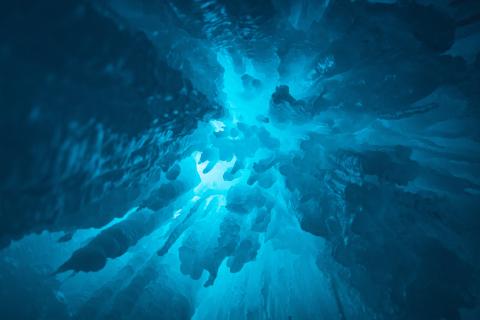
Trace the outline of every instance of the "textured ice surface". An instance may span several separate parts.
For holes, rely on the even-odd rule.
[[[226,0],[142,1],[125,0],[91,1],[19,1],[0,4],[0,319],[323,319],[474,320],[480,317],[480,3],[473,1]]]

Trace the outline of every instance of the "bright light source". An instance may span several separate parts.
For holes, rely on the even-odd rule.
[[[201,180],[201,183],[199,187],[205,187],[209,189],[216,189],[218,190],[223,189],[227,189],[233,184],[229,181],[224,181],[223,176],[226,171],[234,165],[236,161],[236,156],[230,161],[218,161],[211,170],[204,174],[204,169],[209,165],[210,161],[206,161],[200,164],[199,161],[202,153],[196,153],[195,155],[196,165],[197,171]]]
[[[221,121],[217,120],[211,120],[210,123],[214,129],[215,132],[223,132],[225,128],[226,125]]]

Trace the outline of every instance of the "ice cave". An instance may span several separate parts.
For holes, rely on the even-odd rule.
[[[480,320],[480,0],[18,0],[0,3],[0,320],[133,319],[184,320]]]

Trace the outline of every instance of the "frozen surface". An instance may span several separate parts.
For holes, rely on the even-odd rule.
[[[227,0],[193,0],[21,1],[0,4],[0,319],[247,319],[480,320],[480,3],[475,1]]]

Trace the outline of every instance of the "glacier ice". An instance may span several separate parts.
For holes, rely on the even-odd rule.
[[[480,318],[480,19],[480,4],[474,1],[226,0],[169,0],[47,1],[42,3],[24,0],[0,5],[0,155],[0,314],[2,319],[390,319],[474,320]]]

